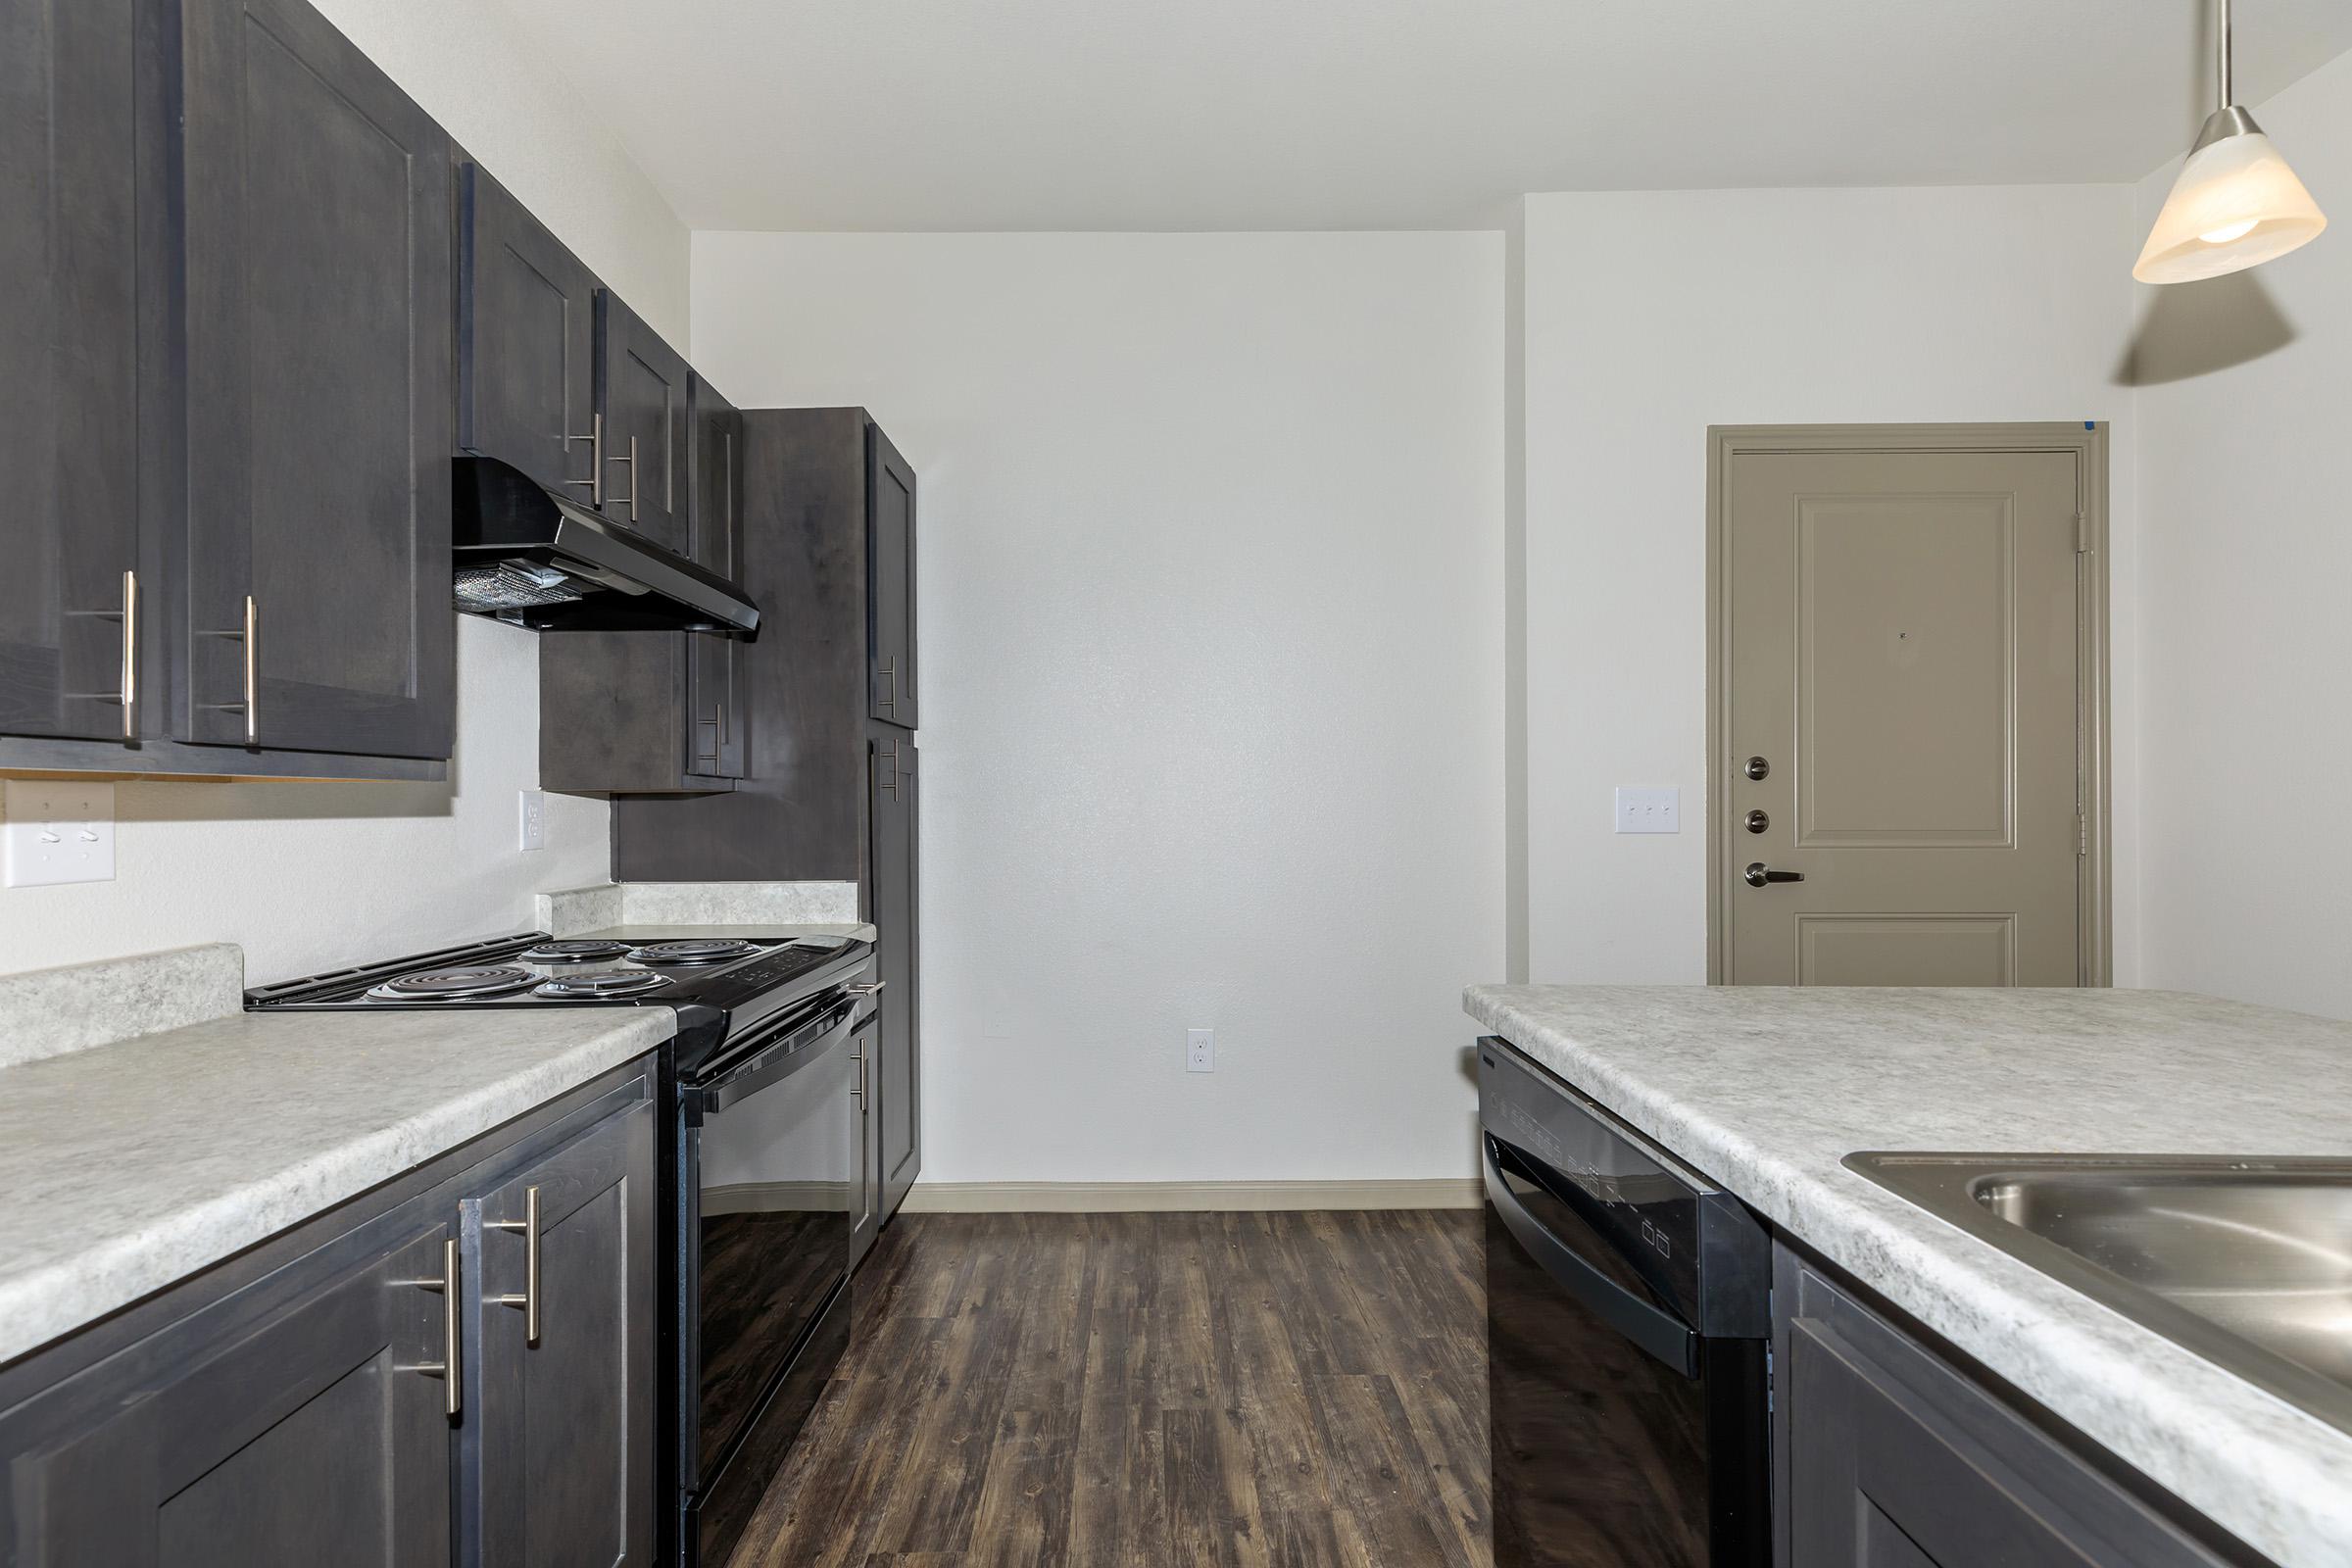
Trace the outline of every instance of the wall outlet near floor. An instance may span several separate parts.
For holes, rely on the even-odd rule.
[[[519,848],[525,852],[542,850],[545,846],[545,798],[543,790],[527,789],[519,792]]]
[[[1206,1028],[1187,1029],[1187,1055],[1186,1064],[1188,1072],[1205,1073],[1214,1072],[1215,1058],[1214,1031]]]
[[[1615,832],[1621,834],[1679,833],[1679,788],[1618,787],[1615,792]]]
[[[5,884],[14,888],[114,880],[116,873],[115,785],[110,782],[9,780],[5,786]]]

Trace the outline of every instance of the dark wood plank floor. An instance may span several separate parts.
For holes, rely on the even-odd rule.
[[[1002,1565],[1141,1568],[1415,1568],[1491,1563],[1481,1229],[1476,1211],[899,1217],[859,1272],[857,1337],[827,1395],[745,1538],[731,1568],[998,1568]]]

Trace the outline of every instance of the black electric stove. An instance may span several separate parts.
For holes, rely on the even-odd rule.
[[[775,933],[718,937],[691,928],[639,926],[560,941],[540,932],[485,941],[247,991],[246,1008],[257,1011],[662,1006],[675,1009],[678,1034],[662,1052],[664,1301],[663,1490],[670,1497],[661,1560],[685,1568],[723,1564],[848,1344],[850,1244],[874,1196],[864,1135],[864,1091],[874,1031],[874,945],[865,939]]]
[[[774,1015],[795,1008],[852,978],[872,958],[870,942],[837,935],[775,934],[714,937],[695,928],[635,926],[584,938],[558,939],[530,932],[251,989],[245,998],[248,1010],[337,1010],[414,1007],[649,1004],[673,1007],[680,1019],[675,1068],[684,1077],[729,1053],[729,1045]]]

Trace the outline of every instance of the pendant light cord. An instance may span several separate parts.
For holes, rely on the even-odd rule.
[[[2219,0],[2219,26],[2218,53],[2220,83],[2220,108],[2227,108],[2234,103],[2233,76],[2233,50],[2231,13],[2231,0]]]

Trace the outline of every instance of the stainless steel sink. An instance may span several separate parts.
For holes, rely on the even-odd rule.
[[[1849,1154],[1846,1167],[2339,1427],[2352,1431],[2352,1160],[1873,1152]]]

